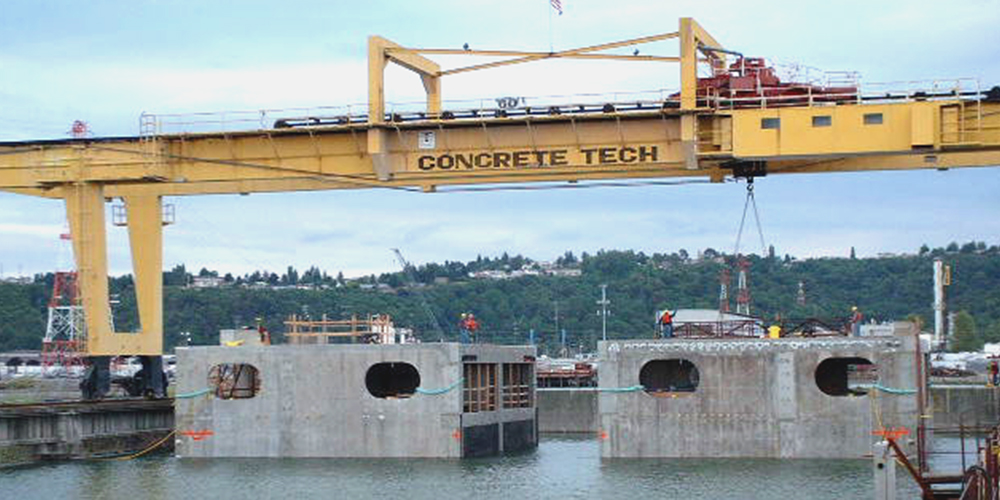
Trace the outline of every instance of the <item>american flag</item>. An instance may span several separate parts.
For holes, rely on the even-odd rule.
[[[562,4],[561,0],[550,0],[550,4],[561,16],[563,13]]]

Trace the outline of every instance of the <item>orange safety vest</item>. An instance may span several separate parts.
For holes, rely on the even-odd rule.
[[[672,317],[669,311],[665,311],[661,318],[661,323],[665,325],[672,324]]]

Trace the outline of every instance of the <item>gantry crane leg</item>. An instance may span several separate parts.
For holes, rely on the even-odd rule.
[[[143,369],[137,374],[135,389],[139,395],[163,397],[167,394],[162,359],[163,329],[163,294],[162,281],[163,243],[162,197],[154,195],[132,195],[123,197],[126,209],[140,324],[140,331],[135,334],[143,345],[142,350],[134,353],[139,354]]]
[[[109,364],[111,357],[139,355],[143,368],[131,386],[133,395],[165,396],[162,357],[162,201],[158,195],[130,195],[125,198],[141,329],[137,332],[117,333],[113,330],[109,302],[107,251],[103,186],[96,183],[76,183],[63,188],[73,241],[87,327],[86,351],[88,355],[89,368],[81,384],[82,393],[87,400],[104,397],[110,390]]]
[[[109,363],[112,355],[95,355],[95,350],[101,346],[102,340],[111,334],[111,322],[108,298],[107,257],[103,187],[99,184],[82,182],[64,187],[64,196],[72,238],[78,274],[78,283],[82,297],[86,323],[88,367],[80,386],[84,399],[98,399],[104,397],[110,389]]]

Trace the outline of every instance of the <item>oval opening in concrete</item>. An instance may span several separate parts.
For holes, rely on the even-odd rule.
[[[260,377],[259,370],[252,365],[243,363],[224,363],[212,367],[208,377],[209,387],[213,389],[216,398],[229,400],[234,399],[247,399],[255,397],[260,389]]]
[[[366,373],[365,382],[367,389],[372,396],[383,399],[392,398],[407,398],[413,395],[420,384],[420,376],[418,371],[413,365],[402,362],[385,362],[372,365]]]
[[[700,375],[698,369],[691,361],[684,359],[651,360],[642,366],[639,375],[639,382],[647,393],[656,394],[678,392],[695,392],[700,382]]]
[[[827,395],[837,397],[857,395],[862,395],[867,393],[871,385],[877,382],[877,368],[870,360],[859,357],[833,357],[821,361],[815,370],[815,381],[818,388]]]

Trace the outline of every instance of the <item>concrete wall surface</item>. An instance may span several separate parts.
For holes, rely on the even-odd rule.
[[[980,425],[996,425],[1000,420],[1000,388],[972,385],[949,386],[945,385],[936,385],[929,388],[931,407],[933,415],[933,427],[938,428]]]
[[[907,427],[914,437],[918,412],[918,395],[912,394],[896,395],[878,391],[875,397],[867,395],[830,396],[820,390],[815,379],[818,365],[825,359],[839,357],[861,357],[877,366],[877,383],[885,387],[912,390],[920,385],[914,335],[885,337],[852,338],[712,339],[674,339],[639,341],[609,341],[600,343],[599,407],[602,457],[707,457],[860,458],[871,453],[872,432],[880,427]],[[629,389],[640,384],[639,372],[648,361],[685,358],[697,367],[700,382],[694,392],[664,392],[655,394]]]
[[[178,349],[177,393],[193,393],[210,387],[209,374],[213,366],[243,362],[259,369],[260,389],[256,396],[246,399],[220,399],[213,391],[203,397],[181,398],[176,400],[177,457],[462,457],[467,423],[463,423],[463,361],[475,358],[477,362],[523,362],[526,357],[534,361],[534,347],[505,347],[436,343],[396,345],[287,345],[256,347],[199,347]],[[366,388],[366,374],[376,363],[408,363],[419,372],[419,387],[431,394],[417,393],[404,398],[377,398]],[[534,408],[519,408],[477,414],[472,417],[500,424],[516,421],[529,421],[534,434]],[[502,428],[495,439],[503,439]]]
[[[598,429],[597,388],[542,388],[537,390],[539,432],[574,433],[596,433]]]

